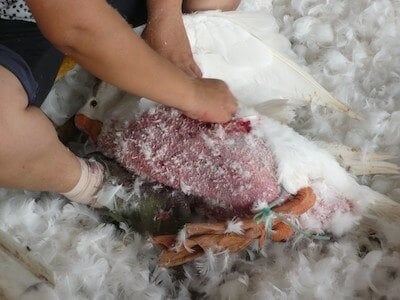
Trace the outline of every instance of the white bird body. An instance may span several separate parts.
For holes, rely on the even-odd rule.
[[[253,119],[251,132],[265,141],[272,151],[276,166],[276,176],[280,185],[291,194],[295,194],[304,187],[312,187],[317,196],[317,202],[313,209],[299,218],[303,228],[311,232],[321,233],[327,231],[340,235],[351,229],[359,220],[362,215],[377,216],[392,220],[400,216],[400,205],[365,186],[359,185],[353,176],[340,166],[333,155],[313,142],[302,136],[286,125],[265,116],[261,116]],[[118,89],[102,83],[96,96],[90,99],[79,113],[93,120],[104,122],[110,119],[128,123],[140,117],[141,113],[154,106],[155,104],[146,99],[140,99],[127,95],[116,101],[117,97],[112,96],[110,92],[119,93]],[[105,113],[104,107],[113,107],[112,112]],[[96,106],[91,105],[92,101],[96,101]]]

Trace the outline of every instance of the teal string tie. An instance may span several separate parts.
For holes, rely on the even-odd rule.
[[[253,216],[253,220],[258,224],[265,222],[265,225],[267,233],[267,239],[271,238],[270,237],[270,233],[273,232],[272,226],[275,218],[277,218],[291,227],[295,232],[299,233],[308,238],[314,240],[330,240],[330,237],[323,235],[315,234],[311,234],[305,231],[298,226],[292,222],[284,215],[276,212],[271,209],[277,206],[281,203],[283,199],[284,190],[282,187],[282,192],[278,199],[274,201],[270,204],[265,207]]]
[[[260,211],[253,217],[253,220],[258,224],[265,222],[266,226],[266,238],[269,239],[270,235],[273,231],[272,227],[274,219],[279,217],[278,213],[274,212],[272,209],[277,206],[283,201],[286,192],[282,187],[281,189],[281,193],[279,197],[270,204],[265,207]]]

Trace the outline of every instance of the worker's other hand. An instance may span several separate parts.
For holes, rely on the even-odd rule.
[[[156,19],[150,20],[149,21],[142,35],[143,38],[147,43],[151,47],[162,56],[170,61],[182,70],[188,75],[192,77],[203,77],[200,69],[193,58],[189,42],[183,22],[181,14],[178,15],[163,15]]]
[[[190,118],[206,122],[219,123],[225,123],[231,120],[237,109],[237,101],[229,89],[226,83],[220,80],[214,79],[193,79],[195,93],[193,101],[188,101],[188,108],[183,110],[183,113]]]

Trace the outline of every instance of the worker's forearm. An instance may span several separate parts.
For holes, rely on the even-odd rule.
[[[144,41],[134,34],[131,28],[114,12],[115,14],[113,25],[99,30],[90,31],[80,34],[85,42],[77,41],[69,54],[80,64],[95,75],[104,80],[121,88],[126,91],[147,97],[161,103],[181,109],[184,109],[183,99],[187,98],[187,102],[191,98],[192,80],[170,62],[160,56],[149,47]]]
[[[157,20],[158,18],[166,16],[167,17],[173,17],[177,16],[181,17],[182,13],[182,1],[184,0],[147,0],[147,3],[148,17],[150,21]]]
[[[77,22],[79,26],[61,27],[61,29],[69,30],[66,41],[54,39],[61,50],[72,57],[85,68],[98,77],[126,91],[150,98],[161,103],[184,110],[192,104],[184,102],[193,100],[194,89],[192,80],[176,67],[148,47],[133,31],[117,12],[106,4],[96,5],[96,17],[86,17],[84,22]]]

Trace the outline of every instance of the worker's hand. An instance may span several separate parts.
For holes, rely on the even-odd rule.
[[[235,98],[224,81],[213,79],[194,79],[193,82],[195,87],[194,89],[195,93],[193,101],[188,100],[187,104],[188,108],[183,110],[183,113],[190,118],[202,121],[216,123],[225,123],[231,120],[237,109],[237,103]]]
[[[192,77],[202,77],[201,71],[194,60],[193,57],[188,39],[180,11],[179,13],[165,14],[159,14],[157,18],[150,19],[142,35],[143,38],[147,43],[151,47],[162,56],[166,58],[181,69],[188,75]]]

